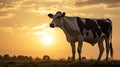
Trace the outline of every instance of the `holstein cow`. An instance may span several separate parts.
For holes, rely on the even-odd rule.
[[[91,44],[93,46],[97,43],[98,43],[99,51],[99,55],[97,61],[99,62],[103,53],[104,49],[103,42],[105,39],[106,49],[106,61],[108,61],[109,50],[110,50],[111,56],[112,57],[113,57],[113,53],[112,42],[111,43],[112,39],[112,23],[110,19],[95,19],[87,18],[75,17],[71,17],[65,16],[65,12],[61,13],[63,12],[57,11],[55,15],[51,14],[48,14],[49,17],[53,19],[51,23],[50,22],[50,27],[55,28],[53,27],[57,27],[61,28],[64,32],[66,36],[67,40],[71,45],[72,49],[72,58],[73,62],[75,59],[75,54],[76,50],[75,46],[75,42],[78,42],[78,46],[77,50],[79,55],[79,60],[81,60],[81,52],[83,41],[87,42]]]

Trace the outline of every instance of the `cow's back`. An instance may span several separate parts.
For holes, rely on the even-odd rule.
[[[81,26],[83,27],[81,33],[82,31],[83,35],[83,39],[84,41],[89,43],[93,45],[98,42],[98,41],[101,37],[105,36],[109,37],[112,27],[111,22],[109,19],[95,19],[83,18],[79,18],[79,19],[81,22],[78,22],[78,26],[80,26],[80,24],[82,23],[83,26]],[[78,27],[80,28],[82,28],[80,27]]]

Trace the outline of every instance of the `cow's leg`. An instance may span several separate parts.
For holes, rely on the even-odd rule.
[[[79,55],[79,59],[81,62],[81,56],[82,48],[83,40],[81,36],[80,36],[78,40],[78,46],[77,50]]]
[[[78,43],[78,49],[77,50],[79,55],[79,59],[81,62],[81,56],[82,46],[82,42],[80,43]]]
[[[72,61],[75,61],[75,51],[76,53],[75,43],[71,43],[72,53]]]
[[[110,49],[109,40],[106,36],[105,40],[106,46],[106,61],[108,61],[109,49]]]
[[[98,62],[100,62],[100,60],[102,56],[104,49],[103,43],[104,39],[104,37],[102,37],[98,42],[99,51],[99,55],[97,61]]]

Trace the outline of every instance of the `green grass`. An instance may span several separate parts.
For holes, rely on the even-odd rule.
[[[0,62],[0,67],[120,67],[120,61],[114,60],[108,62],[102,61],[100,63],[96,63],[96,61],[94,60],[89,60],[80,62],[78,61],[73,62],[71,61],[65,61],[54,60],[50,61],[41,61],[37,62],[33,61],[34,62]]]

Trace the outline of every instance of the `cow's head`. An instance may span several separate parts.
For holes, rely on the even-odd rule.
[[[54,28],[55,27],[59,27],[63,25],[63,17],[65,16],[65,12],[61,13],[63,12],[58,11],[58,13],[57,11],[55,15],[51,14],[48,14],[49,17],[53,19],[51,23],[50,22],[50,27]]]

